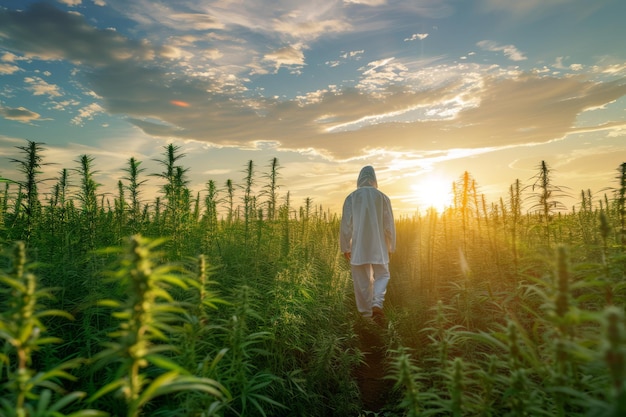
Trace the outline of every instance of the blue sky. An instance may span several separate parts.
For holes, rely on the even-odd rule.
[[[189,168],[190,187],[197,193],[212,179],[221,187],[228,179],[241,184],[248,161],[253,160],[260,188],[272,157],[280,160],[281,193],[290,192],[292,204],[299,205],[308,197],[321,206],[338,211],[345,196],[354,188],[359,169],[369,163],[376,168],[380,188],[390,196],[398,212],[409,214],[440,202],[452,182],[468,170],[489,202],[497,202],[517,179],[528,185],[543,159],[553,170],[553,183],[570,188],[574,198],[565,204],[574,205],[581,190],[589,189],[600,197],[606,187],[614,186],[618,166],[626,160],[626,24],[626,2],[619,0],[450,0],[243,1],[63,0],[56,1],[0,0],[0,175],[11,178],[17,175],[8,161],[27,140],[45,143],[45,175],[53,179],[61,168],[76,168],[79,155],[93,155],[102,191],[114,191],[130,156],[140,159],[148,174],[160,170],[156,162],[169,142],[177,144],[186,155],[180,162]],[[157,180],[150,177],[147,187],[158,188]]]

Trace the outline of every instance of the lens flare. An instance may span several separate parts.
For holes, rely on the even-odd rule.
[[[177,100],[171,100],[170,103],[175,106],[182,107],[190,107],[190,105],[188,102]]]

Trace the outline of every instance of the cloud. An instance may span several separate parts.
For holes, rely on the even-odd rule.
[[[360,57],[364,52],[364,50],[360,49],[362,50],[358,50],[346,52],[341,54],[340,56],[345,59],[352,58],[359,59]]]
[[[72,117],[71,123],[75,125],[81,125],[85,119],[89,120],[93,120],[93,119],[96,114],[104,112],[104,110],[99,104],[95,103],[91,103],[91,104],[80,109],[79,110],[77,115],[73,119]]]
[[[70,7],[77,6],[82,4],[82,0],[58,0],[60,3]]]
[[[379,6],[383,5],[387,3],[387,0],[343,0],[345,4],[346,3],[349,4],[354,4],[370,6]]]
[[[350,30],[351,26],[347,21],[341,2],[326,2],[322,4],[314,4],[306,0],[295,0],[278,2],[269,7],[265,1],[253,0],[243,2],[237,1],[216,1],[188,2],[183,5],[173,2],[169,3],[144,0],[137,0],[130,2],[123,0],[110,0],[108,4],[145,27],[161,26],[183,32],[191,29],[195,30],[220,29],[232,36],[231,40],[238,39],[253,44],[270,39],[285,42],[302,42],[306,40],[314,40],[326,34]]]
[[[338,56],[342,59],[338,60],[326,61],[325,64],[331,67],[336,67],[347,62],[351,60],[358,61],[361,59],[365,51],[362,49],[358,50],[343,52]]]
[[[28,84],[28,90],[32,91],[34,96],[46,95],[51,98],[54,97],[59,97],[63,94],[59,91],[59,87],[56,85],[47,83],[46,81],[39,77],[27,77],[23,80]]]
[[[417,33],[408,38],[405,38],[404,41],[411,41],[418,40],[422,40],[428,37],[430,35],[427,33]]]
[[[0,63],[0,75],[9,75],[14,73],[20,70],[21,69],[17,66],[8,64],[4,64]]]
[[[31,121],[40,119],[40,115],[27,109],[23,107],[14,108],[4,107],[0,107],[0,116],[4,117],[5,119],[17,121],[23,123],[30,123]]]
[[[477,46],[481,47],[481,49],[494,52],[503,52],[510,60],[515,61],[522,61],[527,59],[522,52],[521,52],[513,45],[500,45],[493,41],[488,40],[478,41]]]
[[[18,50],[27,57],[48,60],[55,60],[62,59],[91,66],[104,66],[112,63],[139,59],[144,60],[149,60],[166,51],[152,47],[148,42],[130,40],[111,30],[99,30],[89,25],[81,15],[66,13],[46,3],[37,3],[32,5],[25,11],[0,10],[0,25],[3,35],[5,48],[12,50]]]
[[[9,52],[5,52],[0,59],[1,61],[8,62],[14,62],[20,60],[21,58],[14,54]]]
[[[20,67],[14,64],[14,63],[23,59],[14,54],[9,52],[4,52],[0,58],[0,75],[9,75],[14,73],[20,71]]]
[[[270,53],[266,54],[263,58],[263,60],[272,62],[274,64],[276,72],[281,66],[300,66],[304,65],[304,55],[299,44],[294,46],[290,46],[284,47]]]
[[[544,143],[564,137],[571,131],[578,114],[590,107],[603,105],[626,95],[626,86],[617,83],[596,83],[579,78],[557,78],[486,68],[474,65],[432,67],[418,71],[397,59],[388,58],[371,62],[361,68],[362,76],[357,88],[330,88],[292,100],[242,97],[239,90],[228,90],[226,81],[200,77],[175,76],[162,68],[137,66],[132,63],[105,68],[89,73],[90,87],[102,99],[104,108],[110,113],[128,115],[128,121],[148,134],[165,139],[176,138],[208,143],[214,146],[255,148],[259,142],[274,143],[275,149],[316,153],[335,160],[358,158],[383,147],[400,153],[417,148],[427,151],[450,148],[470,149]],[[275,65],[299,65],[304,62],[301,50],[289,47],[274,52],[271,58]],[[171,105],[172,100],[188,103],[186,107]],[[335,129],[342,125],[351,125],[350,129]]]
[[[387,58],[371,62],[367,64],[368,69],[364,71],[364,75],[368,75],[373,73],[379,68],[387,66],[390,62],[394,60],[393,56],[392,58]]]
[[[276,19],[274,22],[273,29],[280,33],[288,34],[291,37],[303,40],[311,40],[316,39],[323,34],[341,32],[347,31],[351,29],[351,25],[344,21],[336,19],[332,19],[320,21],[311,20],[303,21],[293,21],[281,19]]]
[[[202,62],[193,65],[183,53],[177,55],[185,60],[183,67],[162,58],[165,48],[142,41],[134,41],[112,31],[94,29],[80,16],[69,16],[49,6],[37,5],[24,12],[0,11],[0,26],[8,44],[25,55],[67,60],[77,63],[84,89],[95,93],[99,103],[82,108],[74,120],[77,125],[103,111],[125,118],[131,125],[158,140],[178,139],[203,143],[216,147],[237,147],[258,149],[261,145],[344,161],[374,154],[384,147],[389,152],[407,152],[417,148],[426,152],[448,149],[480,149],[542,143],[558,140],[571,132],[579,114],[586,109],[601,106],[626,95],[626,86],[617,82],[609,83],[593,82],[580,77],[559,78],[508,70],[496,66],[437,64],[439,57],[432,57],[431,61],[402,59],[399,54],[372,61],[360,67],[353,83],[346,86],[322,86],[310,92],[303,86],[297,97],[281,100],[256,94],[248,90],[249,84],[244,72],[253,67],[260,72],[267,68],[300,70],[306,66],[307,42],[294,42],[262,18],[293,12],[292,22],[306,22],[307,13],[284,5],[281,11],[260,11],[260,4],[252,2],[249,10],[237,20],[224,9],[212,11],[215,21],[247,33],[265,34],[265,55],[255,55],[254,47],[233,41],[233,33],[219,33],[220,40],[229,39],[228,49],[221,43],[218,49],[223,56],[222,68]],[[484,41],[478,44],[484,49],[503,53],[513,60],[526,58],[513,46]],[[30,87],[33,93],[51,95],[62,93],[39,77],[30,77]],[[205,45],[208,38],[197,34],[177,43],[170,39],[171,44],[185,51],[192,45]],[[36,120],[40,115],[18,107],[13,120]],[[324,23],[333,20],[324,18],[334,8],[308,11]],[[365,53],[361,49],[343,53],[342,59],[362,57]],[[47,39],[37,39],[27,31],[42,32],[47,24]],[[312,26],[298,35],[305,37],[318,33]],[[190,20],[192,16],[180,15],[179,21]],[[232,7],[244,7],[246,2],[238,2]],[[250,11],[260,12],[256,18]]]
[[[198,31],[204,31],[214,29],[224,29],[224,24],[220,22],[213,16],[209,14],[199,13],[174,13],[169,16],[172,22],[172,26],[177,27],[185,27],[186,29],[190,29]]]
[[[394,57],[384,59],[371,62],[365,67],[360,68],[362,71],[362,77],[356,87],[365,91],[373,92],[377,91],[379,92],[383,91],[393,84],[403,83],[406,79],[408,68],[401,61],[396,61]]]

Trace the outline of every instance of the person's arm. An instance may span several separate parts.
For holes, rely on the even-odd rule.
[[[383,214],[383,221],[385,237],[388,250],[389,253],[394,253],[396,249],[396,232],[392,206],[389,198],[386,196],[384,197]]]
[[[352,232],[353,231],[352,220],[352,199],[350,194],[344,202],[342,213],[342,217],[340,227],[340,249],[346,259],[350,260]]]

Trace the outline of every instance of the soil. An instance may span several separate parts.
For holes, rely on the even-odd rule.
[[[364,355],[364,362],[356,371],[356,377],[359,387],[361,395],[361,400],[365,411],[379,412],[384,406],[388,404],[391,392],[393,386],[393,382],[384,378],[387,373],[386,362],[386,352],[387,352],[385,328],[373,322],[364,321],[357,325],[357,333],[359,336],[360,348]]]

